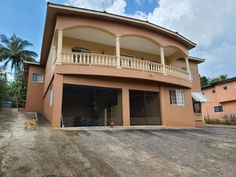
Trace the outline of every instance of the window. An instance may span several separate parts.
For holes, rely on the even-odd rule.
[[[90,49],[85,48],[81,47],[73,47],[72,50],[72,52],[87,53],[90,53]]]
[[[213,88],[212,93],[215,93],[215,89],[214,90]]]
[[[32,80],[34,82],[38,83],[42,83],[43,81],[43,74],[39,74],[33,73]]]
[[[49,104],[51,108],[53,101],[53,92],[52,85],[50,86],[49,99]]]
[[[221,106],[215,106],[214,108],[214,112],[223,112],[223,107]]]
[[[223,90],[227,90],[227,86],[225,86],[224,85]]]
[[[168,91],[170,92],[170,104],[183,105],[185,104],[184,95],[184,91],[182,90],[172,90]]]

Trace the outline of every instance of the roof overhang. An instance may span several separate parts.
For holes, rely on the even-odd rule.
[[[26,72],[29,70],[29,66],[33,66],[31,65],[41,67],[40,63],[34,62],[24,61],[23,63],[25,73]]]
[[[69,6],[56,4],[52,3],[48,3],[47,8],[47,10],[45,22],[45,26],[42,44],[40,65],[45,65],[47,60],[47,58],[46,58],[48,54],[50,49],[50,45],[52,41],[54,31],[56,22],[56,18],[58,15],[75,16],[82,16],[92,18],[96,18],[113,21],[116,22],[127,23],[144,28],[148,30],[153,30],[175,39],[185,45],[188,49],[193,49],[196,45],[196,44],[178,33],[154,24],[147,21],[140,20],[128,17],[117,15],[112,14],[110,13],[92,10],[90,10],[82,8],[73,7]]]
[[[199,92],[192,92],[192,96],[193,100],[197,102],[204,103],[208,102],[208,99],[203,93]]]
[[[199,64],[205,61],[205,59],[197,57],[189,56],[189,59],[198,63]]]

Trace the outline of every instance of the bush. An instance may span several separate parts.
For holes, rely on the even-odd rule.
[[[226,125],[236,125],[236,114],[234,114],[230,113],[232,114],[227,114],[223,116],[224,122]]]

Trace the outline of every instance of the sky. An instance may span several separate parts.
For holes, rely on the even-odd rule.
[[[199,57],[206,59],[206,61],[199,65],[200,74],[209,77],[216,77],[221,74],[226,74],[230,77],[236,77],[236,1],[234,0],[160,0],[50,0],[50,2],[98,10],[140,19],[145,20],[178,32],[197,44],[196,48],[190,50],[189,55]],[[15,33],[18,37],[29,40],[34,46],[30,49],[35,51],[40,56],[46,11],[46,5],[49,0],[0,0],[0,33],[9,36]]]

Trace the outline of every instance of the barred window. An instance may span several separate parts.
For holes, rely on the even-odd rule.
[[[223,112],[223,107],[221,106],[215,106],[214,108],[214,112]]]
[[[42,83],[44,78],[43,79],[43,74],[39,74],[33,73],[32,77],[32,81],[38,83]]]
[[[184,92],[183,90],[171,90],[169,91],[170,95],[170,104],[183,105],[185,105]]]

